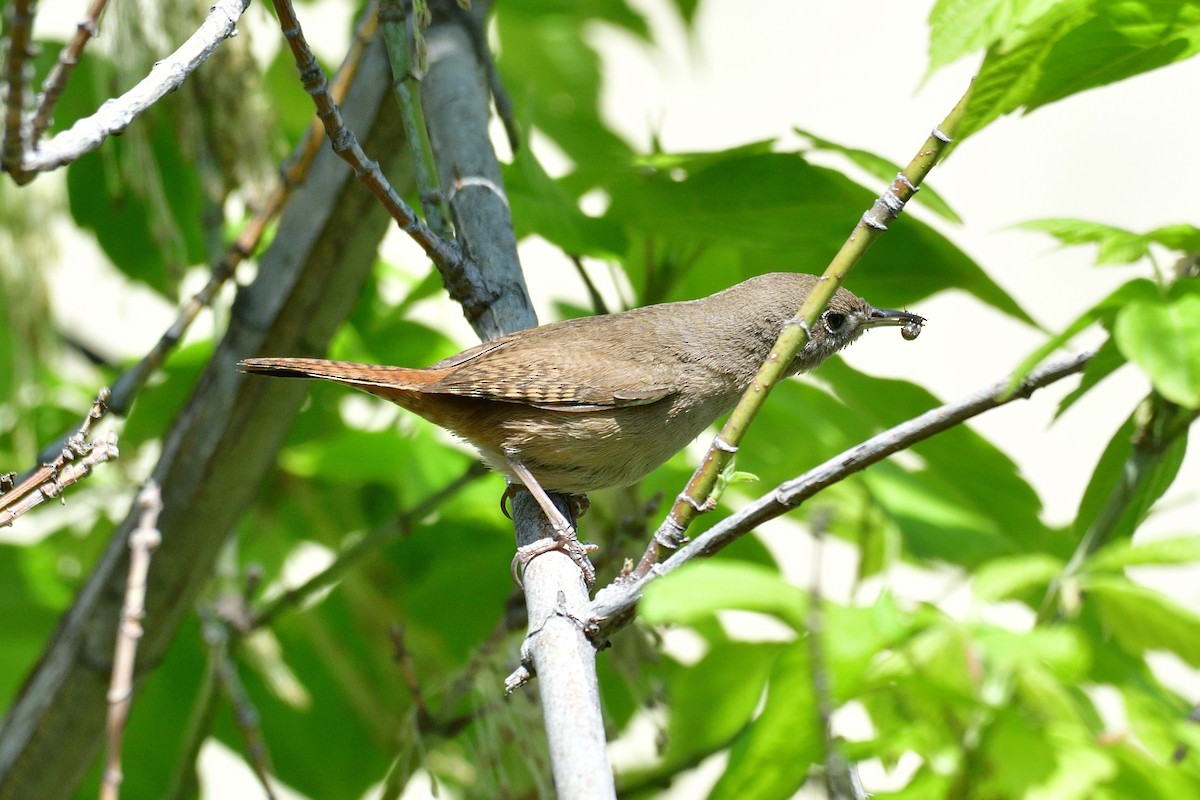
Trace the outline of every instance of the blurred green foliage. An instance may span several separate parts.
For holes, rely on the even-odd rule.
[[[1196,569],[1197,535],[1143,544],[1132,535],[1178,471],[1200,400],[1200,315],[1196,271],[1145,269],[1154,247],[1194,260],[1200,235],[1191,225],[1138,233],[1078,219],[1030,222],[1066,245],[1097,246],[1097,263],[1137,270],[1128,283],[1026,359],[1020,375],[1087,326],[1100,323],[1113,336],[1062,410],[1126,363],[1143,370],[1152,389],[1144,404],[1096,435],[1110,438],[1071,527],[1045,525],[1040,499],[1001,447],[966,427],[955,428],[836,486],[809,505],[831,512],[827,536],[859,553],[857,586],[894,568],[922,568],[953,576],[980,603],[1011,602],[1039,623],[1021,631],[961,620],[936,606],[882,591],[855,593],[851,605],[811,596],[783,578],[770,550],[753,536],[652,586],[641,621],[599,658],[602,688],[613,738],[650,708],[661,737],[651,765],[618,776],[624,797],[649,797],[712,755],[728,755],[712,797],[785,798],[822,777],[828,757],[820,706],[865,713],[872,734],[838,746],[847,758],[906,769],[902,788],[872,793],[879,798],[1136,798],[1200,796],[1200,734],[1187,699],[1160,681],[1146,657],[1161,652],[1200,667],[1200,617],[1127,574],[1127,568]],[[455,798],[549,796],[539,711],[527,692],[507,701],[499,697],[502,676],[518,661],[521,605],[507,574],[512,532],[496,507],[503,480],[482,477],[416,520],[404,514],[463,474],[474,457],[419,419],[331,386],[314,386],[256,506],[242,517],[203,604],[207,612],[244,591],[250,569],[263,577],[250,602],[258,608],[369,536],[385,541],[330,587],[245,638],[230,630],[232,658],[255,708],[278,780],[310,797],[355,800],[390,773],[398,786],[419,769]],[[499,68],[525,126],[550,139],[571,161],[568,173],[553,179],[527,147],[504,168],[518,236],[538,235],[573,256],[603,259],[628,282],[630,305],[697,297],[763,271],[820,271],[878,190],[765,141],[713,153],[638,152],[605,124],[599,110],[602,64],[585,31],[599,20],[655,46],[647,20],[621,0],[503,0],[494,13]],[[1200,41],[1200,4],[1082,0],[977,3],[944,0],[931,17],[931,71],[969,52],[986,51],[968,118],[971,127],[1189,56]],[[113,140],[67,169],[67,209],[76,227],[91,232],[115,270],[175,303],[185,269],[205,261],[203,157],[181,141],[170,101],[142,122],[138,141]],[[738,465],[760,478],[730,493],[754,495],[939,402],[916,383],[875,378],[834,360],[814,378],[782,385],[753,428]],[[112,484],[97,481],[70,492],[85,515],[42,509],[40,534],[0,546],[0,693],[13,697],[123,512]],[[115,378],[123,364],[89,364],[48,328],[45,316],[17,314],[30,273],[1,265],[0,366],[0,469],[22,469],[41,445],[73,426],[95,386]],[[211,676],[214,654],[193,614],[165,659],[143,682],[126,737],[126,796],[157,796],[192,767],[183,760],[184,731]],[[885,306],[904,306],[955,288],[1022,322],[1033,322],[983,268],[933,227],[907,216],[856,272],[854,290]],[[441,291],[436,277],[384,263],[333,345],[331,357],[409,365],[429,364],[465,346],[415,312]],[[594,496],[583,534],[602,543],[601,578],[611,578],[641,543],[694,465],[681,454],[636,488]],[[133,464],[144,464],[189,398],[214,342],[201,335],[175,351],[124,422],[122,446]],[[278,122],[261,127],[274,153],[298,139],[311,115],[286,57],[272,59],[257,90]],[[105,59],[89,52],[59,111],[60,127],[108,95]],[[767,615],[789,632],[783,641],[741,641],[726,620],[729,609]],[[663,625],[687,627],[704,650],[690,663],[659,652],[653,632]],[[872,154],[807,135],[814,149],[838,152],[883,181],[893,168]],[[208,734],[239,752],[246,744],[229,705],[220,700]],[[153,168],[168,202],[129,189],[130,170]],[[1120,697],[1128,723],[1115,729],[1099,709],[1097,688]],[[607,198],[602,214],[584,213],[579,201],[591,192]],[[680,22],[690,25],[702,3],[678,0]],[[930,205],[951,223],[958,218],[942,198]],[[725,504],[701,522],[708,526],[732,513]],[[131,486],[142,466],[116,472]],[[19,346],[37,341],[38,359]]]

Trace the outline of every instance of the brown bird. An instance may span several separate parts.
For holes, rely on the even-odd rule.
[[[589,572],[571,526],[546,495],[547,491],[579,496],[591,490],[633,484],[664,463],[739,401],[780,333],[819,280],[808,274],[776,273],[759,276],[702,299],[649,306],[620,313],[569,320],[520,331],[480,345],[422,369],[300,358],[254,358],[239,362],[241,371],[280,377],[319,378],[345,384],[393,402],[456,434],[476,447],[488,464],[526,486],[557,530],[558,543]],[[789,375],[811,370],[872,327],[900,326],[906,339],[916,338],[925,319],[912,313],[876,308],[844,289],[839,289],[810,332],[810,339],[787,370]]]

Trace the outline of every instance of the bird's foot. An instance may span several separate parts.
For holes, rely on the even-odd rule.
[[[522,570],[536,557],[556,550],[563,552],[578,566],[583,575],[587,587],[591,589],[595,581],[595,570],[588,558],[589,554],[598,550],[597,546],[580,542],[572,526],[568,523],[565,530],[561,530],[558,523],[552,519],[554,530],[553,537],[540,539],[530,544],[518,547],[510,566],[512,577],[519,587],[523,585],[520,576]]]
[[[519,568],[528,564],[533,558],[553,550],[560,550],[570,557],[580,569],[589,591],[595,582],[595,571],[588,558],[588,553],[598,549],[593,545],[584,545],[578,539],[574,526],[557,507],[531,472],[519,459],[510,456],[507,461],[511,472],[530,493],[545,515],[553,530],[552,537],[544,537],[530,544],[519,547],[510,566],[515,581],[520,586]],[[588,501],[585,495],[567,495],[572,510],[580,515],[586,510]]]

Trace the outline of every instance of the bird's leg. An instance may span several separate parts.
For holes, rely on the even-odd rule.
[[[545,514],[554,531],[554,538],[544,539],[518,548],[512,563],[513,578],[520,584],[517,567],[526,565],[537,556],[553,550],[561,550],[578,565],[589,588],[594,584],[595,572],[588,558],[588,553],[596,549],[595,545],[585,545],[579,542],[574,527],[554,504],[549,496],[529,470],[519,461],[509,458],[508,464],[513,473],[529,492]]]

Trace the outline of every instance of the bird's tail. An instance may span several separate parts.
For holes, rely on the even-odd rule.
[[[358,388],[373,394],[393,399],[390,395],[394,392],[416,391],[437,377],[431,370],[413,369],[401,367],[368,365],[352,362],[302,358],[253,358],[240,361],[237,366],[241,372],[278,377],[293,377],[328,380]]]

